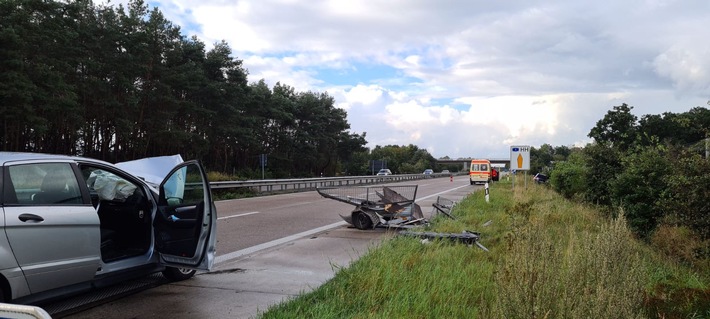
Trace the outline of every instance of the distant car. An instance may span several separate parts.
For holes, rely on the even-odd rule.
[[[375,175],[381,176],[392,175],[392,172],[388,169],[382,169]]]
[[[0,178],[3,188],[0,198],[0,269],[0,302],[31,303],[50,298],[68,295],[161,271],[170,280],[183,280],[192,277],[197,269],[209,270],[214,262],[216,235],[216,212],[205,171],[198,161],[182,162],[181,158],[167,165],[146,159],[130,162],[135,165],[120,166],[89,158],[31,153],[0,152]]]
[[[540,173],[537,173],[533,178],[534,181],[539,184],[546,183],[548,179],[548,176]]]
[[[423,174],[426,175],[430,175],[434,173],[432,169],[427,169],[425,170],[424,170]]]
[[[450,174],[450,171],[448,170],[442,170],[442,172],[440,173],[445,174]]]

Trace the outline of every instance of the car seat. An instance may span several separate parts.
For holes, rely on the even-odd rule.
[[[40,192],[33,195],[32,200],[34,204],[72,204],[81,203],[82,198],[79,192],[75,187],[75,185],[69,186],[66,182],[74,176],[68,176],[61,170],[49,170],[44,177],[40,188]]]

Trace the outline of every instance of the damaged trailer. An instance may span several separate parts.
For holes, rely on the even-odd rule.
[[[417,185],[405,185],[401,186],[361,186],[339,187],[320,187],[316,189],[321,196],[356,206],[349,215],[341,216],[344,220],[359,229],[363,230],[384,227],[407,228],[428,223],[424,217],[420,206],[414,202],[416,197]]]
[[[316,190],[321,196],[349,204],[356,207],[349,215],[341,216],[344,220],[356,228],[363,230],[373,229],[379,227],[389,228],[410,229],[428,225],[429,221],[424,217],[420,206],[415,201],[418,185],[404,185],[402,186],[356,186],[334,187],[320,187]],[[400,235],[428,240],[439,239],[446,239],[456,242],[477,246],[485,251],[489,250],[479,243],[480,233],[466,230],[461,233],[447,233],[400,231]],[[434,210],[431,215],[442,214],[452,219],[456,218],[450,213],[457,202],[439,196],[433,206]]]

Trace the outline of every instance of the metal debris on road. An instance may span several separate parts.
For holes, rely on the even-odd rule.
[[[434,206],[433,214],[442,214],[452,219],[456,219],[452,214],[453,209],[456,204],[456,202],[452,200],[438,196],[437,201],[432,204],[433,208]]]
[[[484,250],[485,251],[490,251],[480,243],[479,244],[480,234],[481,233],[465,230],[461,233],[447,233],[425,232],[404,231],[400,231],[399,234],[401,235],[425,239],[429,240],[438,239],[447,239],[452,241],[457,242],[463,243],[469,245],[475,245]]]

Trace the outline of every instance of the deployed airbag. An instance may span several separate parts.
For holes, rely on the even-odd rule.
[[[135,185],[111,173],[99,170],[94,170],[87,181],[87,185],[92,188],[97,192],[99,199],[103,200],[120,201],[124,201],[133,194],[136,189]]]

